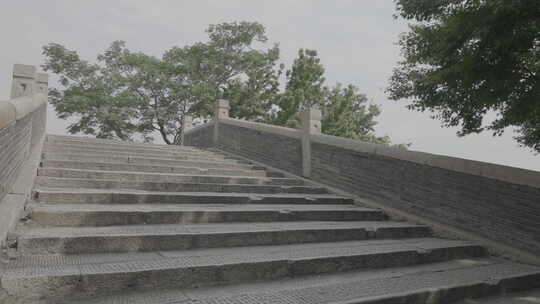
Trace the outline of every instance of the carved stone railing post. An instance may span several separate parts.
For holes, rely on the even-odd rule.
[[[47,95],[48,93],[48,79],[49,77],[47,73],[36,73],[35,80],[35,92],[33,93],[42,93]]]
[[[183,147],[185,144],[185,133],[189,130],[193,128],[193,119],[191,115],[189,115],[185,114],[182,122],[183,123],[181,137],[181,143],[180,143]]]
[[[36,67],[31,65],[15,64],[13,68],[13,76],[11,92],[10,98],[13,99],[23,96],[32,96],[36,93],[38,88],[36,82]]]
[[[322,111],[316,106],[312,107],[304,110],[301,114],[302,128],[301,127],[302,135],[302,159],[303,177],[311,177],[311,134],[321,134],[321,127]]]
[[[228,101],[223,99],[219,99],[216,103],[215,105],[214,118],[214,126],[213,141],[215,146],[219,145],[218,144],[219,130],[219,120],[221,119],[225,119],[229,118],[229,112],[230,106]]]

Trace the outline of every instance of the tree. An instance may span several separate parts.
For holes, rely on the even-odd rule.
[[[277,113],[273,122],[276,124],[296,128],[301,125],[298,114],[303,108],[315,105],[322,105],[324,101],[324,67],[322,66],[315,50],[309,50],[299,49],[298,56],[294,61],[291,69],[286,72],[286,76],[287,80],[284,93],[280,97],[277,103],[280,109]]]
[[[279,108],[271,123],[295,128],[299,128],[301,124],[299,114],[303,109],[316,105],[321,108],[322,114],[321,131],[325,134],[349,138],[381,144],[390,144],[390,140],[387,136],[379,137],[374,134],[374,128],[376,124],[375,117],[381,113],[378,106],[368,103],[367,97],[359,92],[358,88],[353,85],[348,85],[344,87],[339,83],[332,88],[325,87],[324,68],[315,50],[306,50],[300,49],[291,69],[286,72],[287,82],[284,91],[281,95],[277,104]]]
[[[279,78],[281,71],[275,68],[279,55],[279,47],[275,45],[267,50],[254,49],[254,44],[263,44],[267,42],[264,25],[254,22],[234,22],[211,25],[207,30],[210,40],[205,43],[199,43],[189,46],[173,48],[165,53],[164,58],[171,64],[181,69],[187,69],[192,81],[191,85],[195,87],[194,94],[198,95],[200,99],[206,102],[200,103],[209,106],[207,110],[211,113],[213,103],[220,98],[229,99],[231,106],[231,116],[239,118],[254,120],[262,120],[267,114],[273,102],[273,98],[279,90]]]
[[[495,135],[501,135],[507,127],[515,128],[517,142],[540,153],[540,1],[534,0],[396,0],[398,13],[403,19],[416,21],[399,41],[404,59],[394,71],[388,90],[391,99],[410,99],[409,109],[420,111],[434,111],[434,117],[440,119],[444,126],[460,126],[459,136],[490,130]],[[497,116],[493,121],[486,121],[486,113],[495,112]]]
[[[138,137],[151,142],[153,134],[158,133],[166,144],[180,144],[183,137],[184,117],[189,114],[206,121],[212,114],[214,104],[219,98],[229,99],[231,106],[231,117],[294,127],[300,127],[299,112],[309,106],[319,105],[323,112],[322,129],[324,133],[379,143],[388,144],[389,138],[374,136],[375,117],[380,113],[378,106],[367,104],[367,98],[351,85],[344,87],[337,85],[331,89],[325,86],[324,70],[316,51],[300,49],[291,69],[286,72],[286,82],[282,92],[280,82],[284,68],[284,64],[278,64],[280,52],[277,44],[267,49],[256,48],[268,42],[264,26],[255,22],[234,22],[210,25],[206,31],[209,37],[207,41],[169,49],[159,58],[128,50],[123,41],[115,41],[104,53],[99,55],[95,65],[81,59],[76,52],[54,42],[42,48],[46,59],[43,68],[59,75],[62,88],[50,90],[51,102],[60,118],[76,118],[75,122],[68,129],[70,133],[82,133],[94,135],[101,138],[117,138],[128,140]]]
[[[128,141],[137,130],[137,125],[132,121],[138,117],[132,94],[126,90],[123,80],[118,76],[120,72],[118,66],[114,64],[114,58],[119,50],[119,44],[113,44],[106,54],[98,57],[98,62],[103,65],[92,64],[80,59],[76,52],[68,50],[64,46],[52,43],[42,48],[47,60],[43,66],[45,71],[51,71],[59,75],[59,82],[66,89],[62,90],[54,88],[49,89],[49,102],[54,106],[59,118],[65,119],[77,115],[79,119],[68,127],[69,133],[82,133],[94,135],[99,138],[109,138],[116,137]]]
[[[68,128],[69,133],[82,133],[94,135],[101,138],[118,138],[129,141],[136,134],[149,142],[153,133],[158,132],[167,144],[179,144],[182,137],[184,116],[188,114],[204,118],[211,115],[214,102],[220,98],[231,99],[232,114],[239,118],[262,120],[267,114],[278,91],[280,70],[275,68],[276,62],[279,58],[279,49],[277,45],[267,50],[256,49],[253,44],[267,42],[264,27],[257,23],[235,22],[212,25],[207,29],[209,40],[180,48],[176,47],[166,51],[161,59],[140,53],[134,53],[125,48],[125,43],[121,41],[113,42],[110,48],[98,57],[98,63],[92,64],[80,59],[77,53],[58,44],[51,43],[42,49],[46,59],[43,69],[59,74],[63,90],[52,89],[50,93],[52,103],[59,117],[65,119],[71,117],[79,119]]]
[[[374,134],[374,128],[377,123],[375,119],[380,113],[379,106],[372,104],[368,104],[366,95],[359,93],[359,89],[352,85],[344,87],[339,83],[331,89],[325,88],[325,99],[322,109],[323,116],[321,125],[322,129],[322,133],[326,134],[354,139],[380,144],[390,145],[390,138],[387,136],[379,137]]]

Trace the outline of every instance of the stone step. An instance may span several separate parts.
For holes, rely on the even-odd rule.
[[[69,149],[73,148],[74,149],[100,149],[110,151],[123,151],[127,150],[134,151],[162,152],[168,153],[173,152],[189,153],[193,154],[194,153],[210,155],[214,155],[217,153],[214,151],[207,151],[199,149],[181,147],[179,146],[167,146],[155,145],[111,144],[101,144],[81,142],[64,142],[48,141],[45,143],[45,147],[65,147]]]
[[[100,156],[104,157],[113,156],[136,157],[158,158],[167,159],[186,160],[209,161],[226,161],[235,162],[237,159],[219,155],[202,155],[198,153],[153,153],[132,151],[128,149],[121,151],[113,151],[89,149],[66,149],[64,148],[52,149],[45,146],[42,151],[45,158],[49,155],[76,154],[87,156],[94,156],[92,157]]]
[[[178,146],[171,147],[169,146],[148,146],[132,145],[106,144],[84,143],[68,142],[60,143],[47,141],[44,145],[44,148],[50,148],[55,150],[64,148],[77,150],[79,149],[113,151],[134,151],[154,153],[179,153],[194,154],[217,155],[222,155],[218,150],[205,150],[193,148],[188,148],[188,149]]]
[[[55,160],[42,160],[41,167],[60,168],[113,171],[146,172],[180,174],[209,175],[242,176],[258,176],[263,177],[267,175],[266,170],[245,170],[239,169],[217,168],[180,167],[160,165],[127,164],[100,162],[94,162]]]
[[[138,155],[150,157],[159,157],[161,158],[165,157],[172,158],[185,156],[186,157],[209,158],[224,159],[229,157],[219,153],[207,151],[194,151],[163,149],[145,149],[125,147],[117,147],[119,148],[112,147],[90,146],[89,147],[69,145],[49,145],[51,144],[43,146],[43,152],[50,153],[72,153],[74,154],[82,152],[92,154],[109,154],[113,155],[116,153],[120,153],[120,155],[127,154]]]
[[[103,151],[64,151],[52,152],[43,150],[42,157],[44,159],[67,159],[72,156],[76,155],[80,157],[89,158],[99,158],[106,159],[110,157],[120,157],[134,159],[140,158],[167,161],[181,160],[185,161],[206,162],[222,162],[234,164],[252,164],[248,161],[228,156],[211,156],[200,155],[196,153],[192,154],[178,155],[156,154],[140,154],[132,153],[128,150],[121,152],[113,151],[109,152]]]
[[[271,222],[294,221],[380,221],[388,219],[381,210],[357,207],[352,205],[218,205],[168,205],[164,204],[154,205],[139,204],[135,205],[63,204],[34,203],[29,206],[31,222],[35,224],[46,226],[102,226],[152,224],[186,224],[240,222]]]
[[[398,267],[466,258],[484,257],[485,253],[482,247],[462,241],[447,241],[436,239],[412,239],[405,241],[395,240],[357,241],[278,246],[270,246],[142,253],[136,254],[103,254],[97,255],[24,257],[10,263],[2,280],[2,286],[12,294],[16,294],[29,300],[44,297],[54,297],[77,296],[90,297],[117,292],[153,290],[157,289],[188,288],[257,281],[264,279],[275,279],[355,270],[356,271],[392,267]],[[243,301],[232,301],[224,303],[246,303]],[[33,286],[30,291],[22,286]]]
[[[343,274],[321,274],[262,282],[253,282],[228,286],[224,286],[188,289],[152,290],[152,285],[146,286],[147,292],[124,292],[101,297],[88,297],[96,293],[94,289],[81,287],[92,284],[86,281],[67,287],[72,290],[81,290],[80,295],[87,299],[58,299],[59,303],[92,304],[170,304],[174,303],[189,304],[351,304],[433,304],[451,303],[467,298],[476,298],[540,287],[540,268],[533,266],[492,259],[480,259],[476,258],[394,268],[365,271],[354,271]],[[110,286],[103,282],[100,287],[106,288]],[[531,304],[536,302],[528,300],[524,303]]]
[[[540,287],[533,290],[518,292],[513,292],[509,293],[505,292],[501,295],[496,295],[484,298],[478,299],[473,299],[469,298],[455,304],[536,304],[540,303]]]
[[[312,222],[241,223],[172,225],[135,225],[100,227],[61,227],[39,228],[21,227],[12,237],[17,240],[18,255],[69,254],[97,253],[132,252],[143,252],[167,250],[184,250],[188,249],[291,244],[346,241],[351,240],[413,238],[430,236],[430,229],[426,226],[397,222],[375,221],[366,222],[329,221],[323,222]]]
[[[38,176],[35,181],[35,186],[39,187],[62,188],[99,189],[129,189],[149,191],[168,192],[207,192],[230,193],[258,193],[262,194],[281,193],[312,194],[328,194],[329,192],[326,188],[311,186],[293,186],[271,185],[222,184],[196,183],[161,182],[141,181],[131,181],[95,179],[61,178]]]
[[[89,144],[101,146],[105,146],[109,145],[129,148],[132,147],[143,147],[169,149],[177,150],[196,151],[206,151],[197,147],[189,146],[168,145],[164,144],[144,143],[137,143],[115,140],[105,139],[101,139],[86,137],[69,136],[57,135],[47,135],[46,139],[46,143],[69,144]]]
[[[115,155],[114,153],[110,155],[97,155],[74,153],[76,154],[62,153],[43,153],[42,159],[54,161],[67,161],[90,162],[102,162],[111,163],[132,164],[153,165],[170,166],[187,167],[210,168],[229,168],[249,170],[254,169],[265,169],[263,167],[231,160],[215,161],[187,160],[180,160],[176,158],[158,158],[144,157],[122,156]]]
[[[193,192],[152,192],[137,190],[109,190],[75,189],[39,188],[34,190],[34,197],[37,201],[57,203],[75,203],[98,204],[168,204],[260,204],[352,204],[355,202],[351,198],[330,194],[253,194],[231,193]]]
[[[127,181],[145,181],[169,183],[169,182],[190,183],[203,183],[226,184],[243,184],[266,185],[279,185],[300,186],[305,184],[302,180],[291,178],[250,177],[234,176],[202,175],[169,174],[146,172],[112,171],[94,170],[69,169],[65,168],[52,168],[47,167],[43,168],[38,168],[38,176],[65,178],[103,179],[109,179]]]

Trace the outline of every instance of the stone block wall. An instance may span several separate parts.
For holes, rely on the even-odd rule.
[[[292,173],[298,175],[302,175],[302,150],[301,139],[277,133],[271,133],[225,122],[220,122],[219,129],[219,138],[217,147],[225,151],[239,155]]]
[[[213,140],[213,134],[214,130],[213,123],[208,123],[190,130],[185,133],[184,138],[185,145],[198,147],[205,148],[211,147],[214,145]]]
[[[24,65],[15,65],[13,73],[12,100],[0,102],[0,245],[3,244],[9,231],[17,221],[24,208],[26,202],[30,194],[41,153],[41,148],[46,130],[47,88],[47,74],[35,73],[35,67]]]
[[[32,125],[31,122],[31,116],[28,116],[20,120],[11,122],[10,124],[0,130],[0,202],[7,195],[14,183],[18,175],[20,169],[30,150],[30,142]]]
[[[339,188],[359,196],[374,200],[392,208],[453,227],[461,229],[488,239],[534,254],[540,253],[540,188],[457,171],[371,153],[357,151],[321,143],[312,143],[312,179]],[[514,168],[507,168],[507,170],[521,170]]]

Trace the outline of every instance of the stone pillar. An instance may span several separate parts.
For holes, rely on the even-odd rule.
[[[13,76],[11,92],[10,98],[12,99],[23,96],[32,96],[36,93],[37,89],[36,80],[36,67],[31,65],[15,64],[13,68]]]
[[[193,125],[193,119],[191,115],[189,115],[185,114],[183,120],[182,124],[183,122],[181,137],[181,143],[180,141],[181,146],[184,146],[185,144],[185,134],[188,130],[192,129]]]
[[[184,120],[184,129],[185,131],[189,130],[193,128],[193,117],[190,115],[185,115]]]
[[[216,103],[215,105],[214,118],[214,128],[213,141],[215,146],[219,145],[218,144],[219,128],[219,120],[221,119],[225,119],[229,118],[229,112],[230,106],[228,101],[223,99],[219,99]]]
[[[35,93],[42,93],[46,95],[48,94],[48,79],[49,77],[47,73],[36,73],[35,82]]]
[[[302,128],[301,127],[302,135],[302,158],[303,176],[308,178],[311,177],[311,135],[321,134],[321,123],[322,115],[321,111],[317,106],[313,106],[313,107],[305,109],[301,114]]]

